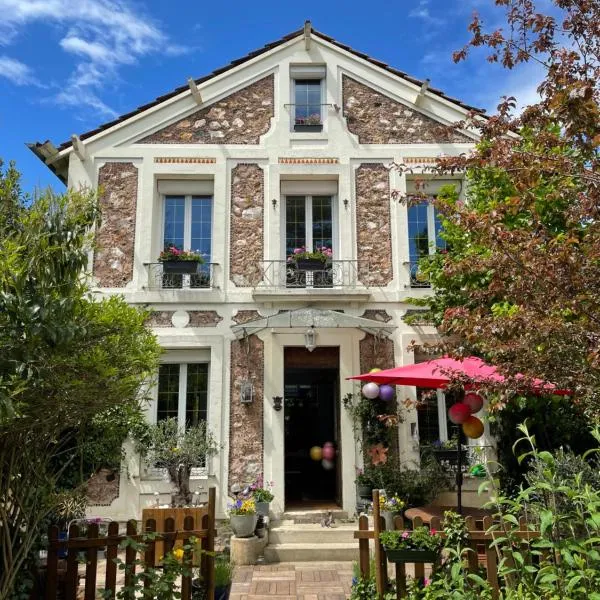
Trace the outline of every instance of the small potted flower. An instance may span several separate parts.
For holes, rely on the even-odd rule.
[[[198,270],[198,266],[204,262],[202,256],[195,252],[187,250],[183,250],[173,245],[169,245],[159,255],[158,261],[162,263],[164,273],[179,274],[195,274]]]
[[[396,495],[389,496],[384,492],[380,492],[379,498],[380,512],[381,515],[384,519],[387,530],[393,530],[394,528],[393,520],[395,515],[401,512],[405,505],[405,502]]]
[[[256,505],[253,498],[247,499],[238,499],[228,506],[229,517],[232,530],[237,537],[244,538],[253,536],[257,524],[258,518],[256,511]]]
[[[274,499],[274,495],[272,492],[273,482],[263,482],[262,476],[251,486],[252,498],[254,499],[256,506],[256,511],[259,516],[268,516],[269,512],[269,504]]]
[[[294,127],[294,131],[299,132],[321,132],[323,127],[321,117],[319,114],[315,113],[304,117],[296,117]]]
[[[327,262],[331,260],[333,253],[331,248],[323,246],[321,247],[317,247],[313,252],[304,247],[295,248],[292,255],[288,257],[288,263],[294,264],[299,271],[323,271]]]
[[[362,469],[356,467],[356,477],[355,481],[357,488],[357,495],[359,498],[370,499],[372,496],[373,482],[370,476]]]
[[[440,535],[433,529],[429,529],[424,526],[420,526],[411,531],[385,531],[380,533],[379,538],[381,543],[384,547],[387,555],[388,561],[398,563],[433,563],[437,562],[443,545],[443,541]]]

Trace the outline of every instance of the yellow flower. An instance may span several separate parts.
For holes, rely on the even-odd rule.
[[[182,548],[178,548],[174,550],[173,551],[173,555],[176,559],[180,561],[183,557],[184,555],[184,551]]]

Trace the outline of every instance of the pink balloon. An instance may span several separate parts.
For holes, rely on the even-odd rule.
[[[327,445],[323,447],[322,454],[323,459],[330,460],[328,461],[333,461],[335,457],[336,453],[335,449],[332,445],[328,446]]]
[[[474,392],[470,392],[465,395],[463,402],[469,407],[472,414],[479,412],[482,408],[484,403],[482,397],[478,394]]]
[[[448,416],[450,421],[455,424],[461,424],[465,422],[471,415],[471,411],[468,405],[464,403],[456,403],[452,405],[448,411]]]
[[[380,386],[379,391],[379,398],[384,401],[391,401],[394,397],[395,391],[393,386],[384,384]]]

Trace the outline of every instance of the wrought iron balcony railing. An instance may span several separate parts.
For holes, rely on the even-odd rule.
[[[410,284],[410,288],[430,288],[431,284],[428,276],[422,272],[419,268],[419,261],[411,261],[404,264],[409,268]]]
[[[275,288],[305,288],[319,289],[368,287],[363,281],[368,281],[369,267],[366,262],[354,260],[332,260],[324,263],[322,269],[310,270],[300,268],[286,260],[273,260],[261,262],[262,280],[258,287]]]
[[[197,289],[210,289],[215,287],[214,274],[216,263],[206,263],[199,265],[197,273],[189,274],[168,273],[164,272],[163,263],[147,263],[148,273],[148,289],[153,291],[158,290]]]

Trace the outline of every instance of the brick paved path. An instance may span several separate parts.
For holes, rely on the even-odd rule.
[[[344,600],[349,599],[352,576],[352,562],[301,562],[299,563],[280,563],[271,565],[251,566],[246,567],[242,566],[236,567],[231,593],[230,600]]]

